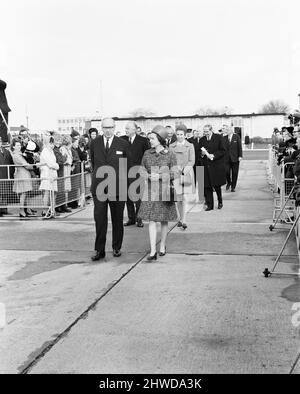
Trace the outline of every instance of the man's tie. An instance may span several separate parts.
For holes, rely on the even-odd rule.
[[[133,142],[132,137],[129,137],[129,141],[131,145]]]
[[[109,150],[109,138],[106,138],[106,147],[105,148],[107,154]]]

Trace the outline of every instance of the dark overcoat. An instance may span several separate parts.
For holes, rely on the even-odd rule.
[[[125,180],[126,178],[126,184],[128,181],[128,169],[131,165],[131,157],[129,149],[129,143],[123,139],[116,136],[114,137],[109,150],[108,153],[106,153],[103,136],[98,136],[96,139],[92,140],[90,148],[90,157],[93,171],[92,174],[92,179],[91,192],[95,197],[98,185],[108,176],[97,176],[97,170],[104,166],[108,166],[112,168],[116,176],[116,195],[111,197],[119,197],[119,189],[120,179]],[[105,194],[102,193],[100,197]],[[119,160],[121,159],[127,159],[125,160]],[[122,193],[123,195],[124,189]],[[127,195],[127,189],[126,192]],[[97,194],[98,197],[98,191]]]
[[[239,157],[243,157],[242,146],[240,137],[236,134],[234,133],[233,132],[232,137],[230,142],[228,136],[223,137],[226,151],[225,158],[225,163],[229,163],[230,161],[234,163],[238,162],[239,161]]]
[[[0,165],[13,165],[14,163],[12,157],[10,153],[7,149],[3,148],[1,149],[0,147]],[[7,167],[0,167],[0,179],[4,179],[13,178],[14,171],[14,167],[9,167],[9,173]],[[10,177],[8,176],[10,173]]]
[[[202,137],[199,142],[199,147],[200,153],[199,153],[202,158],[201,162],[204,167],[204,187],[208,187],[221,186],[226,183],[226,175],[224,158],[225,154],[225,149],[223,137],[222,135],[213,133],[209,142],[206,137],[207,136]],[[215,155],[213,160],[208,159],[207,156],[203,156],[201,151],[201,147],[205,147],[208,153]]]

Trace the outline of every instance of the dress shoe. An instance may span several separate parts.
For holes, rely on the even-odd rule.
[[[214,209],[210,207],[209,207],[208,207],[204,210],[206,211],[210,211]]]
[[[166,255],[166,247],[164,252],[161,252],[160,250],[159,255],[161,257]]]
[[[101,251],[96,251],[96,252],[91,258],[92,261],[97,261],[101,259],[105,258],[105,252]]]
[[[177,227],[182,227],[182,222],[180,220],[177,224]]]
[[[157,260],[157,253],[156,251],[154,255],[149,255],[147,258],[148,261]]]
[[[218,204],[218,209],[222,209],[223,208],[223,204],[224,203],[220,202]]]
[[[226,188],[226,190],[229,190],[230,186],[230,183],[227,183]]]
[[[29,216],[29,215],[25,213],[21,213],[20,211],[19,216],[21,218],[25,218]]]
[[[235,188],[231,188],[231,192],[235,192]]]
[[[138,219],[136,225],[136,226],[141,228],[145,226],[144,225],[141,219]]]
[[[120,250],[113,250],[113,256],[116,257],[120,257],[122,253],[121,252]]]
[[[135,225],[135,221],[132,221],[131,220],[127,221],[125,224],[124,222],[124,226],[126,226]]]
[[[183,230],[187,229],[187,224],[186,223],[182,223],[182,226]]]

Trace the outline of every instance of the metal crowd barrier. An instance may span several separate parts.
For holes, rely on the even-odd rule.
[[[277,166],[277,156],[274,148],[270,147],[269,152],[268,170],[271,182],[274,188],[274,201],[273,224],[268,228],[272,231],[279,221],[291,224],[291,226],[272,267],[271,272],[267,267],[263,272],[264,276],[267,278],[273,275],[286,276],[290,276],[300,278],[300,206],[296,206],[296,199],[299,198],[294,196],[298,193],[297,188],[300,186],[296,184],[296,177],[291,178],[286,176],[288,167],[294,165],[294,163],[283,163]],[[298,261],[299,265],[297,271],[293,266],[293,272],[285,270],[280,272],[275,270],[278,265],[289,240],[295,230],[298,255]]]
[[[0,165],[0,174],[5,167],[7,179],[0,179],[0,209],[24,209],[41,210],[45,212],[44,218],[51,218],[56,216],[56,208],[70,203],[76,201],[81,208],[85,208],[86,201],[86,197],[90,196],[91,173],[85,170],[86,162],[82,162],[80,172],[76,174],[64,177],[51,179],[40,178],[32,174],[30,178],[14,179],[13,175],[15,168],[21,166],[9,165]],[[46,199],[46,191],[41,189],[41,185],[43,181],[47,181],[48,185],[47,202]]]
[[[292,224],[295,216],[295,201],[293,197],[293,190],[296,179],[286,176],[288,167],[295,164],[292,162],[277,164],[277,153],[273,146],[269,150],[268,171],[271,185],[272,184],[274,196],[273,223],[273,225],[270,225],[271,232],[275,227],[278,221],[283,223],[287,223]]]

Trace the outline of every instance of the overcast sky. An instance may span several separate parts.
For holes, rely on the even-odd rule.
[[[259,106],[271,99],[284,99],[293,109],[298,108],[298,94],[300,90],[300,43],[299,0],[225,0],[10,0],[1,0],[0,48],[0,78],[8,83],[6,94],[11,108],[10,126],[25,124],[28,111],[30,129],[54,129],[58,116],[90,116],[98,111],[107,116],[122,116],[139,107],[145,107],[161,115],[193,114],[197,108],[208,105],[214,107],[229,106],[237,113],[258,111]]]

